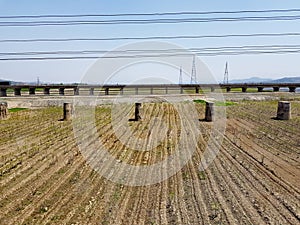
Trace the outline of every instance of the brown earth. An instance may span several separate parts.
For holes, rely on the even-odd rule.
[[[79,150],[74,137],[72,122],[61,122],[62,109],[57,107],[33,109],[12,113],[8,119],[0,122],[0,224],[134,224],[138,225],[169,224],[280,224],[300,224],[300,101],[292,100],[292,119],[288,121],[279,121],[271,118],[276,115],[277,101],[239,101],[237,105],[227,106],[227,126],[220,152],[211,165],[203,172],[199,172],[199,164],[211,132],[211,124],[199,121],[203,137],[197,142],[197,149],[191,161],[175,175],[160,183],[141,187],[133,187],[114,183],[102,177],[89,166]],[[167,137],[154,150],[145,152],[135,151],[124,146],[114,134],[111,123],[111,105],[98,106],[96,110],[96,123],[99,136],[114,157],[129,164],[140,166],[149,165],[162,160],[173,153],[181,127],[179,115],[170,103],[144,103],[141,122],[129,122],[134,134],[145,140],[145,146],[156,136],[150,135],[149,131],[155,133],[163,126],[159,124],[151,131],[146,122],[159,115],[167,126]],[[204,115],[204,105],[196,104],[200,120]],[[183,102],[181,107],[186,107]]]

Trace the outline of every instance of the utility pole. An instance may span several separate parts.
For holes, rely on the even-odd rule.
[[[196,70],[196,66],[195,55],[193,57],[192,71],[191,74],[191,84],[196,84],[197,82]]]
[[[224,84],[228,84],[229,80],[228,66],[228,62],[226,62],[225,69],[224,78],[223,82]]]

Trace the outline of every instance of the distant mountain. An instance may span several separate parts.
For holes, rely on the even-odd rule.
[[[33,82],[26,82],[14,81],[2,79],[0,79],[0,83],[2,81],[6,82],[10,82],[11,85],[21,85],[30,84],[34,85],[37,83]]]
[[[6,83],[7,82],[13,83],[12,82],[8,80],[0,79],[0,82]]]
[[[273,82],[278,83],[300,83],[300,77],[283,77],[285,78],[278,79],[273,81]]]
[[[238,79],[228,81],[231,83],[268,83],[274,81],[271,79],[266,78],[254,77],[250,77],[252,78],[242,79]]]
[[[278,79],[261,78],[259,77],[250,77],[252,78],[242,79],[238,79],[228,81],[231,83],[300,83],[300,77],[286,77]]]

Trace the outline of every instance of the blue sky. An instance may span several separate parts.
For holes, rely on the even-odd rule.
[[[64,1],[60,0],[40,1],[27,0],[22,1],[10,0],[0,0],[1,16],[18,15],[70,14],[102,14],[135,13],[173,12],[186,11],[220,11],[277,9],[300,8],[299,0],[250,0],[252,1],[232,0],[224,1],[220,0],[204,1],[195,0],[187,1],[178,0],[150,1],[132,0],[134,1],[72,0]],[[254,33],[277,33],[300,32],[300,21],[255,22],[232,22],[196,23],[149,25],[100,25],[48,27],[0,27],[0,39],[63,38],[87,38],[143,36],[166,36],[189,35],[212,35]],[[231,79],[244,78],[255,76],[274,78],[278,78],[286,76],[300,76],[299,54],[286,54],[282,55],[256,55],[200,57],[210,70],[218,82],[223,80],[225,61],[229,62],[229,75]],[[80,82],[95,60],[77,60],[69,61],[63,60],[55,61],[25,61],[21,62],[13,61],[0,62],[0,78],[16,80],[33,81],[38,77],[44,82]],[[115,41],[113,42],[81,42],[59,43],[0,43],[1,52],[44,51],[75,50],[111,50],[134,41]],[[184,48],[201,47],[239,46],[248,45],[299,44],[300,37],[281,37],[263,38],[237,38],[215,39],[171,40],[170,43],[178,45]],[[127,82],[128,76],[123,81],[121,76],[118,83]],[[178,72],[174,76],[174,82],[178,80]],[[144,70],[149,72],[148,67]]]

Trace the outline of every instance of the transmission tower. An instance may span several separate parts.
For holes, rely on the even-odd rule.
[[[225,68],[224,79],[223,83],[226,84],[228,84],[229,77],[228,68],[228,62],[226,62]]]
[[[179,84],[182,84],[183,83],[182,78],[182,67],[180,67],[180,71],[179,80]]]
[[[196,68],[195,55],[193,57],[192,71],[191,74],[191,84],[196,84],[197,82],[196,72]]]
[[[37,79],[37,85],[40,85],[40,80],[38,76]]]

